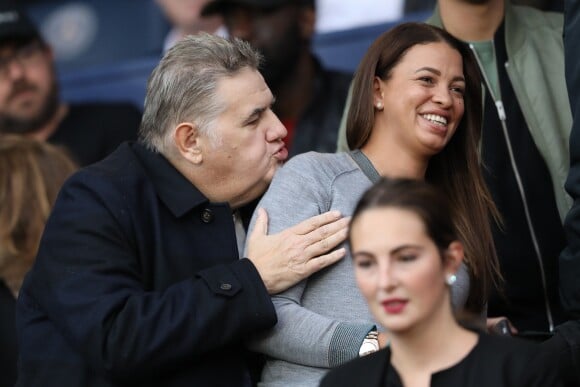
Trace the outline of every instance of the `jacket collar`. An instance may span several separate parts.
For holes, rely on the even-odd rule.
[[[138,143],[132,143],[131,147],[143,166],[160,199],[172,213],[175,217],[181,217],[194,208],[208,202],[207,198],[188,180],[162,155],[152,151]]]

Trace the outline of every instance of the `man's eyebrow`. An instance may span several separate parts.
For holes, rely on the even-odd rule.
[[[416,70],[415,73],[417,73],[423,71],[427,71],[439,76],[441,76],[441,71],[438,70],[434,68],[426,66],[427,67],[422,67]],[[466,83],[465,82],[465,78],[462,76],[457,76],[453,78],[452,81],[458,81]]]
[[[251,122],[255,119],[262,115],[264,111],[265,111],[273,106],[275,102],[275,97],[273,97],[270,105],[262,107],[256,108],[249,114],[243,122],[243,124],[247,124]]]
[[[261,108],[256,108],[243,120],[243,124],[247,124],[251,122],[262,115],[263,112],[267,110],[268,107],[259,107]]]

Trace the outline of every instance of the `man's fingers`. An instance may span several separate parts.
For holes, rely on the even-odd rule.
[[[304,254],[309,258],[318,256],[327,253],[331,249],[344,242],[348,234],[348,229],[346,226],[332,231],[332,233],[321,239],[316,238],[311,241],[310,245],[305,247]]]
[[[263,208],[258,208],[258,211],[253,231],[252,232],[252,236],[257,235],[267,235],[268,231],[268,216],[266,210]]]
[[[305,271],[308,276],[322,269],[335,263],[343,258],[346,254],[346,248],[340,248],[329,253],[312,259],[305,263]]]
[[[320,228],[321,227],[330,224],[342,218],[341,212],[333,210],[310,218],[298,224],[290,229],[294,233],[300,235],[305,235]]]
[[[350,222],[350,216],[325,225],[302,237],[305,237],[304,246],[305,252],[310,257],[314,257],[325,253],[329,250],[345,240],[348,234],[348,226]]]

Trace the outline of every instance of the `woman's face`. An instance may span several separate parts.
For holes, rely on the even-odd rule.
[[[393,334],[408,332],[428,324],[437,314],[445,311],[445,302],[449,306],[449,290],[445,282],[446,276],[455,273],[457,266],[450,262],[444,264],[437,247],[426,233],[424,224],[419,216],[410,211],[391,207],[381,207],[364,210],[351,226],[351,246],[357,283],[369,306],[376,320]]]
[[[411,47],[392,70],[389,78],[385,82],[376,76],[375,81],[374,104],[381,102],[385,109],[376,112],[377,123],[384,129],[391,140],[419,156],[432,156],[443,149],[455,132],[463,116],[464,110],[464,93],[466,85],[461,54],[446,43],[436,42],[437,43],[419,44]]]

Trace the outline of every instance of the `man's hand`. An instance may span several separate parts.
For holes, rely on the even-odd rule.
[[[350,218],[343,218],[338,211],[332,211],[307,219],[299,224],[274,235],[267,235],[268,229],[268,219],[266,211],[260,207],[254,229],[248,238],[247,247],[247,256],[253,263],[257,269],[269,293],[274,294],[285,290],[315,272],[336,262],[345,256],[346,250],[342,248],[328,252],[346,239],[348,226]]]

